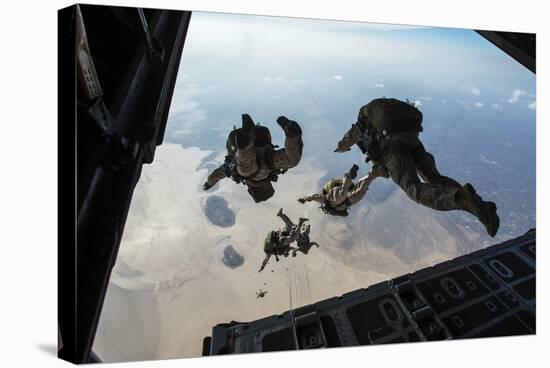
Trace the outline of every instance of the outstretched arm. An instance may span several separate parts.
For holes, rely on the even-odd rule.
[[[298,199],[299,203],[303,203],[311,201],[315,201],[320,203],[324,203],[324,199],[323,195],[316,193],[315,194],[309,195]]]
[[[358,180],[357,184],[353,190],[348,193],[347,198],[350,203],[354,204],[360,201],[366,193],[370,185],[377,177],[381,177],[388,178],[389,176],[386,169],[379,164],[375,164],[371,172],[362,178]]]
[[[282,116],[277,119],[277,122],[285,132],[285,147],[279,150],[275,150],[271,159],[273,168],[285,170],[295,167],[300,162],[303,148],[302,133],[300,126],[297,122],[290,120],[283,116]]]
[[[265,257],[258,272],[261,272],[265,267],[267,265],[270,258],[273,253],[271,252],[265,255],[267,256]]]
[[[335,152],[345,152],[350,150],[352,146],[361,140],[361,131],[357,124],[352,124],[351,128],[345,133],[343,137],[339,142]]]
[[[214,186],[217,182],[229,176],[229,171],[227,165],[224,163],[213,171],[208,177],[206,182],[204,184],[202,189],[207,190]]]

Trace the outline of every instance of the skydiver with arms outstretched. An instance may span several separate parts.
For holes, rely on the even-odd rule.
[[[232,178],[235,182],[245,184],[248,188],[248,192],[256,202],[262,202],[274,195],[274,189],[271,183],[278,180],[278,176],[285,173],[289,169],[295,167],[300,162],[303,148],[302,131],[298,123],[282,116],[277,119],[277,123],[283,130],[285,134],[285,147],[280,149],[272,144],[270,131],[267,127],[255,124],[249,114],[242,114],[242,128],[235,128],[229,133],[226,144],[227,154],[224,163],[210,174],[203,186],[203,190],[209,190],[219,181],[228,177]]]

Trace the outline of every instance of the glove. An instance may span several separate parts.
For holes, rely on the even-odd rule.
[[[294,121],[290,120],[284,116],[281,116],[277,118],[277,123],[284,131],[286,135],[290,137],[294,137],[302,135],[302,131],[299,125],[299,124]]]
[[[334,151],[335,152],[339,153],[346,152],[351,150],[351,148],[348,148],[344,150],[340,148],[340,142],[337,147]]]
[[[303,204],[305,204],[305,202],[306,202],[304,198],[299,198],[297,201]]]
[[[284,116],[279,116],[276,121],[279,126],[284,129],[287,124],[290,123],[290,120]]]

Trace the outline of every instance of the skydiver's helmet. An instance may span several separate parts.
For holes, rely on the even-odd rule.
[[[274,251],[278,245],[279,243],[279,235],[277,231],[270,231],[266,236],[265,240],[264,241],[264,252],[266,253],[270,253]]]
[[[235,127],[229,134],[226,143],[226,148],[228,153],[232,155],[233,155],[236,153],[235,138],[238,131]]]

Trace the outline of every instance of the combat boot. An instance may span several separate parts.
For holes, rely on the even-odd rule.
[[[290,120],[287,118],[283,116],[280,117],[276,119],[279,126],[281,126],[287,137],[296,137],[302,135],[302,131],[299,125],[294,121]]]
[[[353,180],[357,177],[357,173],[359,168],[358,165],[354,164],[351,169],[350,169],[348,173],[345,174],[345,176]]]
[[[458,208],[468,212],[477,217],[479,220],[485,227],[488,233],[491,237],[495,236],[498,230],[500,224],[500,220],[496,212],[497,208],[495,203],[483,201],[471,184],[468,183],[458,190],[455,197]]]
[[[255,124],[253,120],[250,116],[250,115],[245,113],[241,115],[242,119],[242,129],[248,132],[252,132],[255,126]]]

